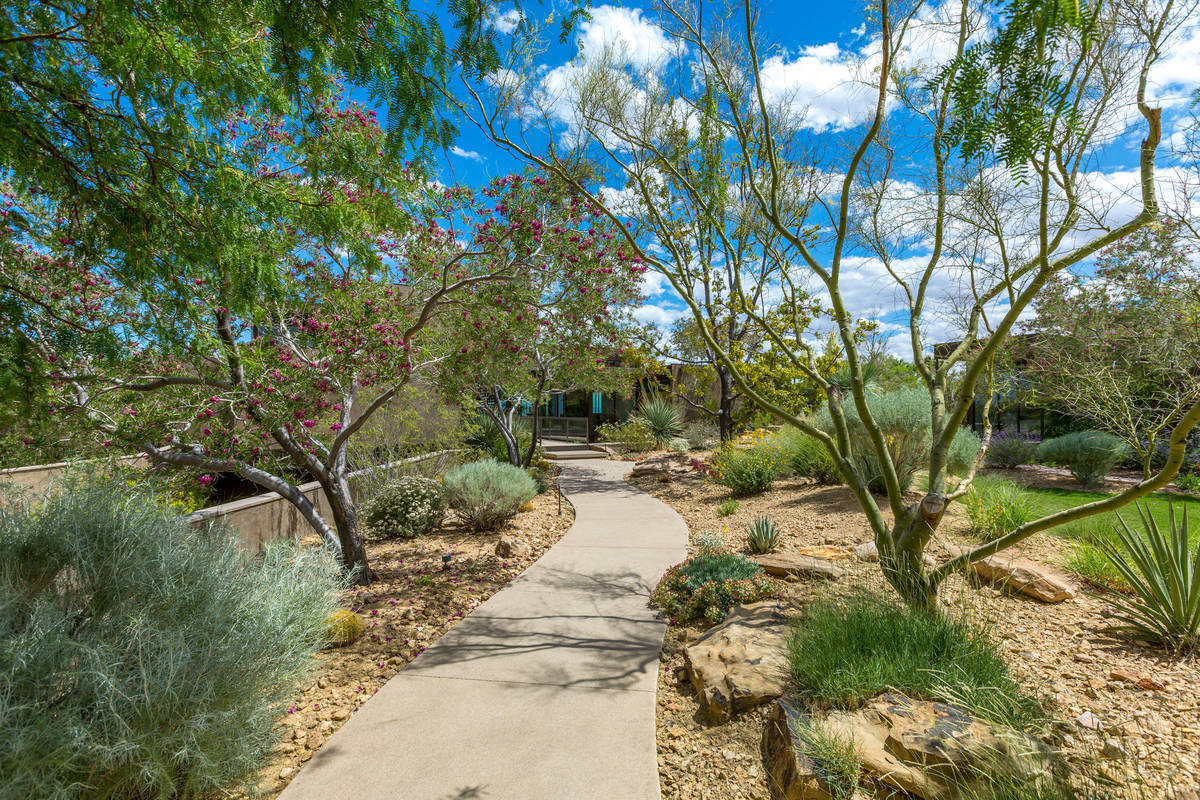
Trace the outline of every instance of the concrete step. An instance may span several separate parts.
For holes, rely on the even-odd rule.
[[[593,459],[604,459],[608,457],[606,453],[588,448],[580,448],[582,449],[565,451],[560,450],[554,451],[548,450],[544,450],[544,455],[547,460],[570,460]]]

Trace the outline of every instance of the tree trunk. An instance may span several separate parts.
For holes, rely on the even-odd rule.
[[[330,511],[342,549],[341,564],[354,585],[366,585],[372,582],[375,576],[368,563],[363,539],[359,526],[356,507],[347,479],[342,476],[333,479],[325,489],[325,495],[330,507]]]
[[[718,424],[720,440],[724,442],[730,441],[733,436],[732,412],[734,397],[734,390],[732,377],[728,368],[719,364],[717,368],[719,383]]]
[[[946,503],[943,495],[930,493],[918,503],[907,506],[890,530],[876,536],[882,570],[887,580],[910,608],[933,612],[937,610],[938,585],[925,571],[924,559],[926,546],[944,514]]]

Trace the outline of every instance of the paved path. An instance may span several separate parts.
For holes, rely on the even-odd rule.
[[[631,465],[626,462],[592,461],[565,465],[561,485],[577,511],[570,531],[541,559],[477,609],[387,683],[318,752],[280,796],[286,800],[659,800],[654,721],[659,650],[666,625],[647,607],[648,594],[666,567],[683,560],[687,538],[685,523],[673,510],[621,480]]]

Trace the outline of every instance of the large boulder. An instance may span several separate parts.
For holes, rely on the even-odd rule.
[[[1014,557],[1001,553],[974,562],[973,567],[976,574],[983,580],[1003,587],[1008,590],[1020,593],[1046,603],[1057,603],[1075,597],[1075,589],[1063,578],[1053,573],[1046,568],[1031,561]]]
[[[787,552],[751,556],[767,573],[779,577],[787,577],[793,575],[812,578],[837,579],[844,576],[845,570],[828,559]]]
[[[532,554],[532,547],[528,542],[509,535],[502,535],[498,540],[495,549],[496,555],[503,558],[525,558]]]
[[[1050,777],[1059,767],[1060,761],[1054,750],[1039,740],[1017,731],[978,719],[963,707],[944,703],[916,700],[889,691],[855,712],[833,712],[823,722],[831,732],[854,739],[866,771],[879,783],[931,800],[948,800],[959,793],[951,784],[968,784],[979,776],[1003,774],[1021,783],[1035,782]]]
[[[761,750],[774,800],[834,800],[834,793],[819,766],[808,756],[804,743],[794,733],[808,723],[808,715],[791,700],[781,699],[775,703],[767,718],[762,737]]]
[[[725,621],[706,632],[684,651],[691,681],[709,718],[721,722],[728,721],[734,714],[781,697],[789,681],[785,646],[789,623],[779,601],[765,601],[759,603],[737,606],[730,610]]]

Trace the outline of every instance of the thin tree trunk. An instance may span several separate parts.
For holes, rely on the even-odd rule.
[[[342,549],[341,562],[354,585],[366,585],[372,582],[375,576],[369,565],[366,555],[364,542],[359,527],[356,505],[353,498],[347,477],[343,475],[331,479],[328,486],[324,487],[331,514]]]
[[[734,388],[729,369],[719,364],[717,369],[719,382],[718,424],[720,440],[724,442],[731,441],[733,434],[732,413]]]

